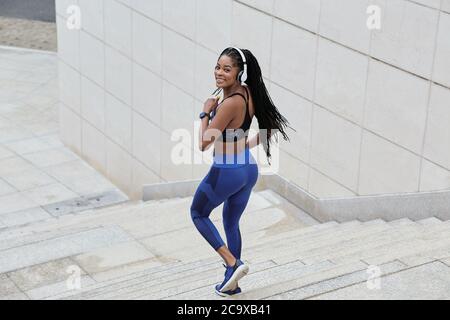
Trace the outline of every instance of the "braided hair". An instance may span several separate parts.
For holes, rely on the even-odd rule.
[[[275,136],[277,143],[278,141],[278,136],[271,134],[272,130],[281,132],[285,141],[290,141],[285,131],[285,127],[290,127],[295,131],[297,131],[288,125],[289,123],[286,118],[282,116],[274,104],[266,88],[258,61],[251,51],[246,49],[241,49],[245,56],[247,64],[247,79],[245,82],[250,89],[255,107],[255,117],[257,118],[259,129],[265,129],[266,135],[263,137],[263,133],[259,132],[259,139],[262,143],[270,166],[271,155],[270,150],[270,145],[272,137]],[[224,55],[230,57],[236,66],[238,66],[240,70],[244,70],[244,64],[241,56],[237,50],[231,47],[224,50],[220,55],[219,58]]]

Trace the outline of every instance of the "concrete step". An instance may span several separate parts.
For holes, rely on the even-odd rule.
[[[190,242],[194,245],[187,245],[182,241],[176,241],[181,244],[176,246],[175,250],[173,247],[173,241],[169,241],[169,238],[165,239],[168,241],[153,241],[153,243],[145,243],[153,253],[156,249],[161,251],[159,252],[169,259],[176,259],[189,262],[209,257],[213,254],[210,248],[202,237],[197,233],[195,229],[190,229],[187,233],[193,237]],[[243,232],[246,236],[245,241],[244,252],[253,252],[253,246],[258,247],[263,247],[267,246],[269,251],[277,241],[283,241],[286,235],[284,234],[280,234],[273,236],[267,236],[263,238],[263,241],[259,241],[258,236],[259,231],[251,233]],[[322,234],[326,230],[337,226],[340,228],[349,228],[361,224],[360,222],[348,222],[348,223],[340,225],[336,223],[329,223],[321,225],[316,225],[293,232],[286,234],[290,237],[317,233]],[[244,253],[244,259],[249,261],[249,257]],[[262,256],[260,261],[264,261]],[[250,261],[254,263],[256,261]]]
[[[103,208],[96,212],[96,210],[88,211],[74,215],[68,215],[62,216],[55,220],[40,222],[33,225],[8,231],[0,234],[0,241],[37,235],[41,233],[50,235],[54,233],[60,234],[66,231],[79,230],[83,228],[90,228],[107,224],[112,225],[117,224],[118,222],[130,219],[148,219],[150,214],[156,213],[156,209],[167,209],[178,204],[179,200],[173,202],[164,204],[158,202],[146,203],[140,202],[107,209]]]
[[[352,272],[353,263],[346,265],[338,265],[334,268],[322,273],[312,274],[309,278],[299,279],[295,279],[293,282],[260,289],[259,292],[250,292],[253,297],[258,296],[265,300],[291,300],[310,299],[322,294],[334,291],[357,284],[362,284],[369,285],[370,273],[368,268],[359,270]],[[384,276],[405,270],[405,265],[398,261],[394,261],[380,266],[381,275]],[[372,282],[371,285],[377,285]]]
[[[84,298],[93,297],[104,292],[118,290],[130,286],[139,284],[156,279],[161,279],[173,274],[195,273],[195,270],[206,270],[216,268],[221,265],[220,258],[216,256],[202,260],[198,260],[194,262],[187,263],[179,261],[155,267],[150,267],[142,271],[117,277],[91,285],[84,287],[78,292],[70,292],[60,293],[51,297],[50,299],[60,299],[72,297],[77,299],[80,298]]]
[[[201,260],[198,258],[192,262],[182,262],[180,261],[155,267],[151,267],[142,271],[115,277],[106,281],[103,281],[90,287],[83,288],[83,292],[86,290],[90,290],[98,288],[102,288],[114,285],[116,286],[128,281],[136,281],[139,285],[144,279],[151,278],[156,274],[155,278],[165,277],[170,274],[177,273],[184,270],[191,270],[197,268],[198,266],[207,267],[211,264],[213,268],[219,266],[219,270],[222,270],[222,260],[209,249],[209,254],[206,259]],[[60,295],[55,295],[55,297],[62,297],[67,296],[64,294]],[[71,297],[74,293],[70,292],[66,295]],[[157,273],[163,271],[165,273]],[[206,244],[204,247],[207,248]],[[96,279],[98,278],[94,275]]]
[[[83,294],[73,297],[77,299],[94,299],[99,298],[114,299],[119,298],[142,299],[155,298],[155,299],[191,297],[197,297],[199,292],[204,292],[206,296],[210,297],[214,284],[220,282],[223,275],[223,269],[217,267],[217,257],[208,268],[207,264],[206,269],[202,269],[205,265],[199,268],[191,267],[195,262],[184,265],[188,270],[177,272],[170,267],[165,270],[166,275],[156,272],[151,276],[146,277],[131,275],[126,279],[109,285],[97,284],[101,288],[93,289]],[[420,224],[404,221],[398,224],[402,227],[391,228],[394,233],[398,232],[398,229],[403,231],[415,228],[424,228]],[[259,271],[259,266],[263,266],[277,268],[272,261],[267,261],[252,264]],[[342,263],[337,264],[337,270],[353,270],[355,264],[358,265],[359,261],[354,261],[347,264],[349,269],[341,268]],[[286,275],[281,277],[274,283],[267,284],[269,287],[277,285],[278,281],[282,282],[289,277],[290,271]],[[443,224],[442,223],[427,232],[434,235]],[[354,229],[362,228],[364,224],[353,224]],[[316,226],[304,229],[315,229],[319,233],[322,231]],[[335,225],[329,227],[329,231],[341,227]],[[293,271],[293,279],[298,279],[298,274]],[[333,274],[337,271],[332,268],[327,273]],[[297,268],[304,263],[297,261]],[[320,266],[320,263],[313,264],[315,267]],[[310,235],[313,236],[315,232],[309,231]],[[261,273],[262,278],[268,276]],[[287,288],[283,288],[282,292],[286,292]],[[265,245],[270,248],[270,242]],[[157,280],[163,278],[168,281]],[[250,285],[247,290],[252,290]],[[273,288],[269,290],[273,293]],[[266,270],[262,267],[261,271]],[[160,270],[165,268],[161,266]],[[249,278],[250,275],[243,279]]]
[[[325,261],[314,265],[305,265],[298,261],[297,261],[257,272],[250,272],[246,277],[242,278],[239,284],[244,293],[229,298],[230,300],[239,299],[244,299],[256,297],[259,299],[265,296],[261,291],[265,288],[271,288],[280,283],[290,283],[297,279],[307,279],[314,274],[323,274],[335,269],[334,274],[335,277],[338,266],[329,261]],[[215,294],[212,292],[210,287],[201,286],[194,290],[184,292],[173,296],[167,297],[167,299],[178,300],[191,299],[195,297],[200,300],[206,300],[215,299]],[[362,263],[357,263],[347,267],[343,273],[347,273],[365,269],[367,266]],[[279,292],[271,290],[270,295],[277,293]],[[147,295],[140,297],[144,299],[150,297]],[[285,285],[280,290],[283,292]]]
[[[276,294],[280,294],[292,291],[291,293],[304,294],[298,288],[308,285],[315,284],[347,275],[352,275],[353,279],[355,272],[360,271],[359,275],[366,270],[367,265],[356,262],[343,265],[336,265],[329,262],[306,266],[299,262],[289,264],[261,270],[256,272],[255,275],[250,274],[241,281],[241,287],[245,287],[246,293],[234,299],[259,299]],[[213,271],[209,271],[208,276],[204,278],[200,276],[204,270],[197,270],[199,272],[189,276],[191,281],[182,282],[181,287],[178,278],[172,278],[168,281],[158,282],[145,281],[144,279],[139,279],[144,284],[130,285],[128,282],[123,290],[117,293],[117,288],[109,288],[109,291],[97,292],[97,295],[82,298],[99,298],[113,299],[118,298],[159,299],[163,298],[176,299],[205,299],[215,298],[212,292],[213,284],[220,280],[220,272],[214,283],[211,279]],[[396,268],[401,269],[405,265],[397,265]],[[175,274],[172,270],[170,274]],[[326,287],[330,285],[322,285]]]
[[[116,207],[111,207],[106,210],[102,209],[93,210],[82,214],[62,216],[56,221],[41,222],[35,225],[11,231],[7,233],[0,234],[0,240],[8,240],[3,243],[3,249],[52,238],[63,235],[66,231],[69,234],[82,231],[100,225],[118,225],[131,234],[134,238],[139,239],[141,234],[132,227],[133,225],[145,230],[145,236],[163,233],[177,232],[183,228],[192,229],[192,222],[188,213],[184,216],[178,214],[179,210],[175,209],[184,209],[189,211],[187,207],[192,201],[191,197],[177,199],[156,201],[149,203],[134,203],[127,206],[122,204]],[[265,219],[258,219],[249,224],[249,229],[255,229],[267,227]],[[278,217],[272,216],[274,224],[284,213],[278,209],[273,209],[279,211]],[[157,214],[164,210],[164,215]],[[266,214],[266,218],[271,217]],[[262,224],[257,222],[262,220]],[[221,221],[217,218],[216,222]]]
[[[0,233],[0,241],[16,237],[20,237],[31,234],[35,234],[41,232],[47,232],[53,229],[62,228],[67,226],[74,225],[89,221],[106,216],[114,214],[118,211],[124,211],[139,207],[143,204],[140,202],[128,202],[106,208],[101,208],[88,210],[75,214],[70,214],[46,220],[39,221],[28,225],[9,228]]]
[[[418,220],[415,222],[424,225],[434,225],[438,224],[443,223],[443,221],[435,217],[429,217],[431,218],[420,219],[422,220]]]
[[[92,285],[83,289],[83,292],[76,295],[70,293],[52,297],[52,299],[58,298],[81,299],[112,299],[116,298],[125,299],[130,299],[135,296],[139,296],[143,292],[149,291],[156,295],[160,295],[164,296],[166,292],[172,292],[181,288],[189,288],[196,285],[201,282],[211,285],[215,284],[223,280],[224,269],[221,263],[216,258],[191,263],[183,264],[165,268],[149,269],[146,273],[121,279],[120,281],[115,280],[107,283]],[[252,265],[252,269],[256,271],[275,266],[274,262],[269,261],[258,264]]]
[[[415,238],[421,237],[425,234],[431,234],[435,233],[440,236],[444,236],[450,226],[444,223],[443,224],[418,228],[410,227],[406,227],[396,230],[393,234],[386,233],[381,235],[377,238],[367,239],[367,241],[358,242],[351,244],[337,253],[325,252],[326,257],[337,263],[344,263],[357,260],[363,260],[367,263],[371,263],[369,258],[389,252],[396,252],[391,255],[392,259],[382,260],[385,262],[400,258],[406,254],[408,254],[407,251],[402,251],[410,247],[411,247]],[[321,259],[320,255],[305,260],[313,262]],[[396,248],[401,248],[401,251],[395,251]],[[378,263],[382,263],[381,258]]]
[[[419,225],[410,220],[404,220],[396,222],[393,224],[384,222],[383,220],[372,220],[365,223],[359,227],[356,227],[352,230],[343,234],[331,233],[325,238],[318,241],[312,241],[299,243],[295,242],[284,250],[279,249],[274,252],[268,253],[276,255],[273,259],[282,263],[285,262],[289,262],[291,258],[301,258],[306,264],[315,262],[314,256],[318,256],[321,262],[323,251],[329,252],[336,255],[343,250],[349,245],[362,243],[372,241],[372,239],[377,239],[386,235],[392,234],[392,231],[407,227],[413,230],[419,228]]]
[[[422,232],[418,233],[416,237],[412,237],[404,241],[400,241],[397,243],[393,243],[390,247],[378,248],[373,252],[374,254],[364,258],[364,261],[370,264],[378,265],[395,259],[399,259],[405,256],[412,255],[416,255],[428,251],[432,248],[440,247],[440,248],[449,246],[448,236],[450,233],[450,223],[442,223],[444,224],[422,229]]]
[[[159,252],[167,256],[185,261],[191,258],[196,259],[203,253],[210,255],[212,251],[205,240],[191,223],[189,227],[146,238],[140,241],[154,252]],[[263,246],[266,244],[271,244],[276,243],[281,240],[288,239],[324,230],[339,225],[335,222],[325,224],[321,224],[280,233],[267,235],[267,231],[271,226],[260,226],[260,229],[254,229],[255,226],[248,223],[242,223],[240,229],[243,236],[243,247],[248,248],[256,246]],[[218,228],[221,235],[224,240],[226,239],[222,229]],[[221,223],[221,221],[216,222]],[[173,241],[175,239],[178,241]]]
[[[447,240],[443,240],[437,244],[431,249],[425,250],[411,254],[404,255],[398,259],[400,261],[410,267],[412,267],[438,260],[442,260],[446,259],[450,257],[450,244]]]
[[[401,219],[397,219],[389,221],[388,222],[391,226],[395,226],[410,225],[414,223],[416,223],[415,222],[408,218],[399,218]]]
[[[258,261],[252,261],[248,253],[252,253],[255,250],[262,250],[263,253],[268,250],[263,248],[271,248],[276,244],[281,243],[292,242],[291,239],[308,234],[310,232],[302,232],[302,229],[295,232],[289,232],[289,235],[280,234],[272,238],[272,236],[259,237],[260,232],[252,233],[243,233],[243,240],[242,257],[248,261],[253,263]],[[204,258],[211,255],[211,250],[204,240],[200,240],[198,246],[192,246],[187,248],[171,250],[166,252],[166,256],[172,259],[178,259],[184,261],[193,261],[199,258]],[[268,260],[263,256],[261,254],[261,259],[257,262],[261,261]],[[305,229],[309,229],[313,227],[303,228]],[[147,247],[151,245],[146,243]],[[152,250],[155,249],[152,245]],[[330,224],[330,226],[335,224]],[[325,230],[323,229],[319,231]]]
[[[289,261],[290,257],[301,257],[300,259],[307,264],[313,263],[327,259],[336,259],[342,256],[351,255],[355,252],[366,251],[371,250],[376,247],[408,239],[415,236],[415,232],[421,230],[422,226],[412,221],[405,220],[400,223],[394,223],[393,227],[391,223],[386,224],[390,226],[384,230],[382,229],[366,233],[364,231],[358,232],[356,236],[341,238],[336,237],[334,243],[321,243],[320,247],[303,247],[299,250],[293,249],[283,252],[278,259],[285,261]],[[340,262],[339,258],[337,261]]]
[[[77,215],[77,217],[63,217],[60,224],[56,224],[52,221],[48,223],[42,224],[34,229],[28,227],[23,230],[14,230],[14,233],[3,234],[3,238],[0,244],[0,256],[10,257],[23,262],[23,265],[11,263],[5,260],[1,260],[0,269],[2,272],[11,271],[13,267],[22,268],[32,265],[47,262],[43,257],[56,258],[51,254],[31,254],[56,246],[55,241],[76,238],[81,234],[86,233],[96,233],[100,237],[104,230],[113,229],[124,236],[120,238],[122,242],[135,240],[122,229],[117,221],[129,218],[127,215],[132,210],[134,218],[149,219],[149,213],[143,214],[138,211],[144,209],[153,211],[152,208],[164,206],[169,207],[177,204],[176,200],[175,203],[167,202],[165,204],[155,203],[142,207],[142,203],[136,204],[129,207],[123,207],[114,211],[114,213],[107,211],[98,216],[88,215]],[[86,253],[90,250],[103,248],[99,244],[104,243],[105,247],[119,243],[112,241],[100,242],[97,245],[89,246],[81,246],[87,250],[65,250],[59,247],[57,257],[60,258],[76,254]],[[14,252],[29,252],[27,259],[20,258],[15,258]]]
[[[299,237],[288,242],[284,241],[279,242],[270,247],[265,247],[249,250],[246,256],[251,262],[259,261],[259,259],[266,259],[269,257],[278,263],[284,263],[293,260],[288,259],[299,259],[301,252],[315,251],[321,248],[326,248],[341,241],[361,237],[365,237],[373,233],[377,233],[384,230],[388,230],[392,227],[382,220],[373,220],[356,226],[349,224],[347,228],[341,228],[337,227],[326,232],[320,234],[307,237]]]
[[[37,227],[33,230],[28,228],[25,230],[16,230],[12,233],[4,236],[1,240],[0,245],[0,251],[10,249],[51,239],[64,236],[65,235],[70,235],[89,230],[103,226],[102,222],[92,223],[75,223],[71,222],[66,225],[63,221],[59,227],[55,226],[52,221],[52,224],[41,228]],[[132,209],[124,209],[128,211]]]
[[[59,259],[105,247],[133,240],[119,228],[110,226],[106,227],[94,228],[89,230],[73,234],[63,236],[4,250],[0,251],[0,273],[3,273],[42,263],[53,260]]]
[[[204,254],[203,257],[194,250],[183,250],[188,253],[192,258],[191,260],[195,263],[200,259],[205,258],[204,262],[205,261],[209,261],[214,254],[205,242],[203,238],[201,238],[200,252]],[[315,225],[310,227],[299,230],[295,230],[286,233],[290,236],[294,234],[307,234],[313,232],[317,232],[322,231],[328,228],[334,227],[340,225],[335,222],[331,222],[323,224]],[[273,235],[264,239],[264,240],[270,244],[271,240],[267,239],[271,237],[275,239],[279,239],[285,235],[282,234]],[[254,234],[261,234],[262,231],[258,231]],[[218,261],[215,257],[213,261]],[[191,231],[195,233],[196,230],[192,228],[194,231]],[[132,278],[135,276],[131,275],[129,276]],[[166,256],[168,254],[165,252]],[[189,261],[186,263],[191,263]],[[128,276],[125,278],[128,279]],[[250,233],[250,235],[254,233]],[[196,236],[200,237],[199,235]],[[260,245],[260,243],[257,244]]]
[[[192,225],[190,214],[190,206],[192,201],[192,197],[184,197],[186,198],[167,199],[159,200],[149,204],[146,201],[136,208],[125,209],[100,215],[88,216],[82,218],[78,217],[65,223],[65,225],[70,224],[80,224],[80,223],[92,225],[96,223],[99,224],[118,224],[125,230],[131,234],[134,238],[139,239],[153,235],[181,229]],[[267,206],[266,203],[248,205],[250,209],[246,211],[250,214],[253,211],[257,211],[259,207]],[[220,206],[214,210],[220,210]]]
[[[320,286],[322,290],[327,290],[330,281],[334,285],[339,284],[339,280],[350,278],[350,282],[354,282],[356,279],[351,279],[352,275],[359,274],[360,276],[365,273],[367,281],[367,265],[360,262],[356,262],[345,264],[329,264],[326,261],[311,265],[305,265],[304,270],[297,270],[291,274],[286,276],[282,276],[262,274],[257,277],[266,280],[261,283],[250,277],[250,275],[242,279],[241,284],[245,291],[241,294],[232,297],[228,300],[270,299],[274,296],[294,290],[315,284]],[[392,272],[397,272],[406,268],[404,264],[396,263],[387,268]],[[319,284],[324,284],[324,288]]]
[[[297,274],[300,272],[307,272],[307,268],[301,262],[297,261],[286,265],[280,266],[274,264],[266,268],[257,269],[255,268],[250,269],[249,274],[239,282],[239,286],[244,290],[249,290],[251,285],[251,284],[258,283],[259,285],[263,285],[272,279],[276,277],[278,280],[290,278],[293,274]],[[188,299],[205,299],[203,298],[212,299],[218,296],[214,293],[214,287],[209,283],[198,283],[189,287],[182,288],[178,290],[170,292],[165,292],[164,295],[156,294],[156,295],[152,292],[142,292],[136,299],[169,299],[173,300]],[[223,279],[223,275],[216,281],[216,283],[220,283]],[[324,266],[315,266],[319,269]]]
[[[200,286],[208,287],[211,292],[214,292],[214,286],[223,281],[224,273],[225,269],[221,266],[216,266],[216,267],[207,271],[192,273],[183,276],[175,275],[166,278],[162,280],[158,279],[152,282],[143,283],[136,286],[128,287],[124,290],[102,294],[95,299],[124,299],[128,300],[135,299],[163,299],[184,292],[190,292]],[[258,272],[272,268],[276,266],[272,261],[267,261],[252,265],[252,269],[254,272]]]
[[[165,214],[160,214],[152,215],[152,219],[138,221],[135,219],[129,219],[120,225],[131,234],[135,239],[144,239],[148,237],[186,228],[192,228],[193,224],[191,219],[190,208],[192,201],[192,197],[187,197],[184,202],[175,207],[164,209],[154,209],[163,212],[170,211]],[[292,221],[289,211],[273,207],[272,204],[263,198],[253,194],[254,203],[249,203],[244,214],[241,219],[241,226],[247,223],[248,227],[256,229],[267,227],[269,221],[275,228],[275,223],[282,224],[287,220]],[[219,223],[221,220],[223,204],[213,210],[210,216],[211,221]],[[262,213],[265,219],[255,218],[258,214],[260,217]],[[298,226],[306,226],[304,224],[297,222]]]
[[[148,241],[153,238],[158,239],[158,238],[163,240],[167,238],[174,239],[174,235],[178,242],[187,242],[183,241],[187,236],[192,238],[192,232],[196,230],[188,210],[181,218],[178,213],[171,213],[166,214],[172,216],[174,221],[169,225],[167,221],[160,221],[160,218],[153,216],[143,221],[134,219],[128,223],[121,223],[121,226],[137,239]],[[258,215],[262,214],[262,211],[246,212],[245,217],[241,218],[240,225],[243,233],[248,233],[266,229],[277,228],[288,216],[283,210],[276,208],[268,208],[264,210],[264,219],[258,219]],[[221,216],[216,212],[211,214],[210,218],[219,230],[223,231]],[[301,224],[297,224],[298,229],[305,226]]]
[[[174,242],[173,239],[168,239],[168,242],[154,241],[153,237],[148,241],[142,243],[152,252],[158,255],[164,256],[165,258],[170,260],[175,259],[186,262],[192,262],[201,259],[207,259],[207,258],[215,255],[215,254],[207,243],[196,230],[194,227],[189,227],[189,233],[193,235],[188,244],[181,241]],[[244,251],[251,250],[252,245],[259,246],[266,242],[269,246],[274,242],[286,236],[291,236],[301,234],[306,234],[312,232],[319,231],[339,225],[334,222],[331,223],[321,224],[290,231],[285,233],[266,235],[264,230],[249,233],[245,231],[245,238],[243,248]]]
[[[60,230],[56,229],[48,231],[41,232],[34,234],[25,234],[21,237],[17,236],[4,239],[0,242],[0,252],[8,249],[19,248],[19,247],[31,244],[38,243],[43,241],[60,237],[67,235],[67,236],[97,228],[97,226],[87,227],[89,226],[74,226],[69,230]]]

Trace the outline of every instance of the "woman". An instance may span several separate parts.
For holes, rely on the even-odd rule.
[[[271,130],[282,132],[284,140],[289,140],[283,128],[288,122],[277,110],[267,92],[257,60],[250,51],[231,47],[224,50],[220,55],[215,68],[216,86],[223,90],[223,99],[219,106],[217,97],[207,99],[200,114],[201,122],[199,133],[199,148],[204,152],[214,141],[214,161],[206,177],[201,181],[196,192],[190,209],[193,222],[200,233],[225,262],[225,278],[221,284],[216,285],[215,292],[222,296],[229,296],[241,292],[237,282],[249,272],[248,264],[241,260],[241,236],[239,228],[239,220],[248,202],[252,189],[257,182],[258,174],[258,165],[249,150],[262,141],[270,165],[270,150]],[[223,241],[214,225],[209,218],[210,212],[224,202],[223,213],[223,221],[228,247]],[[248,133],[253,116],[257,118],[260,130],[259,134],[247,141]],[[210,113],[215,113],[211,120]],[[264,135],[261,131],[268,131]]]

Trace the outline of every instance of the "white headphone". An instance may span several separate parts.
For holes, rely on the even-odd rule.
[[[236,47],[231,47],[238,51],[241,56],[243,61],[244,67],[243,71],[240,71],[237,78],[241,83],[243,86],[248,77],[247,72],[247,64],[246,59],[244,54],[240,49]]]

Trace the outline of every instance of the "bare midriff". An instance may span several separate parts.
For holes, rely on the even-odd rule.
[[[246,137],[234,142],[225,142],[219,139],[215,141],[214,146],[215,153],[216,155],[223,154],[238,154],[244,151],[248,137]]]

